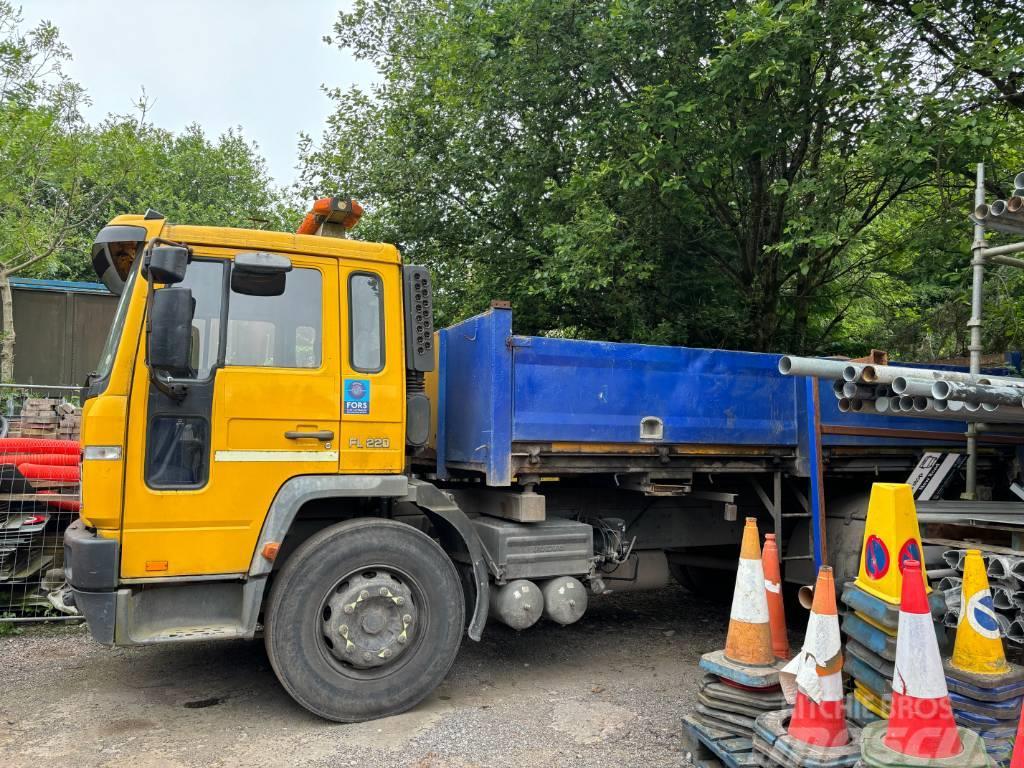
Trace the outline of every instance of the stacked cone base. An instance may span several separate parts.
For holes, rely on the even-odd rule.
[[[810,745],[789,735],[788,730],[792,714],[792,708],[763,714],[757,718],[754,728],[753,746],[759,757],[759,764],[768,768],[775,766],[786,768],[850,768],[860,759],[860,727],[848,720],[847,727],[850,737],[849,743],[841,746],[825,747]]]
[[[974,732],[984,739],[986,751],[997,764],[1006,762],[1013,748],[1017,724],[1024,699],[1024,668],[1012,663],[1008,672],[1000,675],[984,675],[965,671],[957,668],[947,661],[943,666],[956,724]]]
[[[948,687],[950,691],[978,701],[993,702],[1001,702],[1021,698],[1024,694],[1024,668],[1016,664],[1009,664],[1009,672],[997,675],[987,675],[969,672],[954,667],[950,662],[946,660],[943,671],[946,677]]]
[[[785,706],[785,701],[779,686],[779,671],[783,661],[769,666],[748,666],[739,664],[725,656],[724,651],[717,651],[703,655],[699,665],[706,673],[698,689],[698,705],[693,713],[683,718],[683,737],[695,755],[707,758],[713,756],[732,768],[754,765],[752,739],[755,720],[759,715]]]
[[[698,689],[698,705],[691,717],[694,721],[710,729],[715,729],[733,736],[749,737],[753,734],[754,720],[760,715],[785,706],[785,700],[779,688],[752,689],[739,687],[715,675],[708,674],[704,676]]]
[[[853,698],[854,704],[847,713],[851,720],[863,726],[889,716],[896,647],[896,632],[899,616],[899,607],[865,592],[851,582],[846,584],[841,601],[854,611],[843,617],[842,629],[847,638],[843,671],[853,679],[854,687]]]
[[[884,741],[888,724],[884,722],[878,722],[865,727],[861,734],[861,763],[868,768],[989,768],[991,762],[981,738],[975,733],[963,728],[958,728],[958,734],[963,747],[961,752],[950,757],[942,758],[918,757],[899,753],[887,746]]]
[[[869,691],[877,698],[889,702],[892,691],[892,680],[880,673],[872,667],[866,664],[853,654],[848,654],[844,660],[843,670],[854,679],[855,683],[859,683],[861,688]]]
[[[865,665],[869,667],[875,672],[888,680],[892,680],[895,672],[895,666],[894,661],[887,660],[871,651],[853,639],[849,639],[846,646],[847,653],[855,657]]]
[[[771,665],[761,666],[753,666],[740,664],[728,658],[723,650],[717,650],[703,655],[699,664],[700,668],[710,673],[747,687],[756,689],[773,688],[779,685],[779,671],[783,662],[777,662]]]
[[[871,718],[865,718],[867,723],[872,722],[876,719],[886,719],[889,717],[891,700],[884,697],[880,697],[861,683],[855,680],[853,696],[856,702],[874,716]]]
[[[852,581],[845,585],[841,598],[842,602],[863,618],[871,620],[875,625],[889,629],[894,633],[898,626],[899,610],[898,597],[895,603],[888,602],[866,592],[857,586]]]
[[[963,712],[987,717],[996,720],[1017,722],[1021,712],[1022,697],[1000,702],[989,702],[981,701],[952,692],[949,694],[954,712]]]
[[[843,617],[842,630],[846,635],[880,657],[889,661],[895,661],[896,635],[895,629],[884,629],[873,623],[867,618],[855,613],[850,613]]]
[[[706,675],[698,688],[698,702],[709,709],[755,718],[765,712],[785,706],[785,702],[781,691],[770,689],[763,692],[752,692],[727,685],[714,675]]]

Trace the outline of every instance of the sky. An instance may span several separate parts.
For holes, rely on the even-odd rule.
[[[295,181],[298,133],[304,131],[319,139],[332,105],[320,86],[343,87],[355,84],[368,88],[376,74],[371,64],[354,60],[349,53],[323,43],[322,36],[330,34],[338,11],[349,9],[352,0],[182,0],[23,0],[21,6],[26,28],[46,19],[57,25],[73,56],[64,71],[85,88],[92,103],[83,113],[90,122],[97,122],[110,113],[131,113],[144,88],[152,107],[148,117],[156,126],[177,132],[196,121],[212,139],[232,127],[242,126],[245,137],[257,143],[272,177],[282,186]]]

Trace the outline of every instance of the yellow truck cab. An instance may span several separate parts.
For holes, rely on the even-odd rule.
[[[353,202],[333,199],[320,200],[298,234],[173,224],[157,213],[117,217],[98,234],[92,264],[120,301],[100,364],[85,386],[82,432],[82,513],[64,539],[69,583],[94,637],[105,644],[128,645],[220,637],[250,638],[263,631],[270,661],[283,686],[301,705],[326,718],[347,722],[396,713],[422,700],[448,673],[465,630],[478,639],[487,615],[487,569],[466,517],[438,488],[407,473],[408,455],[427,441],[431,418],[423,377],[434,365],[430,286],[426,269],[404,265],[396,247],[327,235],[352,224]]]

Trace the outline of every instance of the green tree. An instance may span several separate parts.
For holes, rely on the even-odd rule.
[[[21,15],[8,2],[0,2],[0,215],[0,300],[4,330],[0,353],[0,380],[12,380],[15,336],[10,276],[44,266],[46,262],[57,259],[83,222],[95,211],[82,205],[86,196],[84,179],[92,157],[88,132],[83,129],[79,110],[84,98],[83,90],[64,75],[60,66],[71,56],[53,26],[45,22],[27,32],[20,31]]]
[[[110,116],[95,127],[84,122],[80,111],[87,99],[84,89],[65,75],[61,68],[71,56],[54,26],[46,22],[23,32],[21,14],[5,0],[0,0],[0,265],[0,303],[4,332],[0,352],[0,380],[12,380],[15,342],[15,320],[9,279],[15,274],[78,279],[93,279],[88,253],[93,236],[114,215],[154,208],[175,221],[224,226],[290,228],[298,217],[284,192],[274,187],[257,147],[235,129],[211,141],[197,124],[178,134],[157,128],[147,120],[145,97],[140,101],[137,115]]]
[[[923,200],[952,175],[957,206],[964,202],[969,164],[992,147],[1003,100],[995,78],[963,66],[966,58],[932,53],[920,18],[855,0],[697,3],[692,0],[457,0],[447,3],[359,0],[351,13],[340,15],[331,40],[377,65],[381,79],[372,92],[332,91],[337,107],[321,142],[304,142],[306,191],[335,187],[367,200],[370,210],[364,234],[396,241],[435,272],[442,323],[479,310],[488,298],[512,298],[520,331],[651,341],[801,351],[851,343],[850,319],[861,315],[882,282],[898,294],[909,292],[898,266],[916,247],[895,222],[917,216],[902,201]],[[1020,16],[1002,29],[1020,32]],[[928,260],[941,270],[943,254]],[[1016,82],[1001,69],[1003,84]]]

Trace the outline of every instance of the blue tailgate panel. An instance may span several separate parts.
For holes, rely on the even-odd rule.
[[[797,441],[795,402],[797,380],[777,374],[777,356],[737,352],[529,337],[513,337],[513,441],[639,442],[640,420],[648,415],[663,419],[665,443],[707,443],[757,445],[795,445]]]

